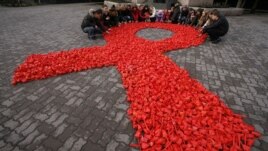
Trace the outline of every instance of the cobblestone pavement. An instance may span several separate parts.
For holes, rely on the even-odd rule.
[[[82,33],[80,26],[81,21],[89,8],[98,6],[92,4],[67,4],[63,5],[52,5],[18,8],[10,8],[0,7],[0,99],[0,151],[12,151],[24,150],[51,151],[57,150],[64,151],[71,150],[100,151],[104,150],[111,151],[115,150],[119,151],[132,150],[128,144],[133,141],[133,130],[126,113],[128,104],[118,71],[113,67],[90,70],[27,83],[12,86],[10,81],[15,67],[23,61],[31,53],[44,53],[57,50],[96,45],[104,45],[105,41],[100,39],[93,42],[88,40],[86,34]],[[217,46],[208,42],[198,47],[167,53],[178,65],[188,70],[193,78],[197,79],[209,89],[219,95],[229,107],[237,113],[246,115],[245,121],[253,125],[263,136],[256,141],[252,150],[256,151],[261,150],[263,151],[268,148],[268,63],[268,19],[267,15],[247,15],[239,17],[229,17],[230,25],[230,31]],[[146,29],[136,33],[140,36],[151,39],[156,39],[173,34],[164,30]]]

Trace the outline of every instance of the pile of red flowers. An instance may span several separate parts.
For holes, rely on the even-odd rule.
[[[100,47],[80,48],[67,51],[62,51],[54,53],[34,55],[29,56],[24,63],[16,69],[12,83],[25,82],[32,80],[42,79],[62,74],[100,67],[107,66],[114,66],[118,69],[122,76],[124,86],[127,91],[128,100],[130,101],[130,107],[128,110],[128,114],[136,131],[135,136],[138,140],[138,144],[132,144],[133,147],[138,147],[142,150],[167,150],[174,151],[178,150],[182,151],[187,150],[249,150],[252,145],[259,134],[254,128],[243,121],[240,115],[235,114],[223,104],[221,100],[214,94],[206,89],[197,81],[191,78],[186,70],[180,68],[162,53],[164,52],[180,48],[185,48],[202,44],[206,40],[206,35],[200,35],[199,31],[191,27],[187,26],[159,23],[132,23],[113,28],[110,34],[104,35],[107,42],[106,46]],[[149,28],[158,28],[170,30],[174,33],[172,37],[162,40],[156,41],[152,41],[137,37],[136,32],[142,29]]]

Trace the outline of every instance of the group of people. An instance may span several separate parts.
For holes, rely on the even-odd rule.
[[[208,34],[212,43],[217,43],[221,41],[220,37],[225,35],[228,32],[229,26],[227,19],[216,10],[209,11],[202,9],[198,9],[196,10],[187,6],[182,6],[178,3],[175,3],[170,9],[160,10],[156,10],[155,7],[146,5],[128,5],[120,4],[116,6],[113,5],[110,9],[106,4],[100,9],[95,10],[91,8],[88,13],[83,20],[81,27],[84,32],[88,34],[88,39],[95,39],[99,36],[101,36],[103,32],[109,33],[110,28],[114,26],[119,26],[126,23],[133,22],[161,22],[177,24],[181,24],[190,25],[194,27],[198,28],[204,33]]]

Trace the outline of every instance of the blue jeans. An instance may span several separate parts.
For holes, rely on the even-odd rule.
[[[96,35],[98,34],[102,34],[102,32],[99,28],[91,27],[93,26],[89,27],[85,27],[83,30],[83,32],[88,33],[88,38],[92,38]]]
[[[186,23],[187,21],[187,17],[185,16],[180,16],[179,18],[179,22],[182,23]]]

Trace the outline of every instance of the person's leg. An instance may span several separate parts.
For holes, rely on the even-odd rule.
[[[102,37],[102,33],[103,33],[100,28],[95,28],[94,31],[94,39],[96,39],[96,37]]]
[[[94,27],[86,27],[82,30],[86,33],[88,33],[88,37],[89,39],[93,39],[94,35]]]
[[[222,36],[222,32],[217,29],[207,29],[206,32],[209,36],[212,42],[215,41],[219,41],[219,37]]]
[[[140,18],[140,22],[145,22],[146,19],[142,18]]]
[[[120,15],[117,17],[119,18],[119,22],[122,23],[123,21],[123,17],[124,16]]]
[[[94,32],[96,33],[94,34],[102,34],[102,32],[100,28],[95,28]]]
[[[130,21],[133,22],[134,22],[134,20],[133,16],[130,16]]]
[[[156,17],[154,17],[150,18],[150,20],[151,22],[155,22],[156,21]]]
[[[181,23],[186,24],[186,19],[188,19],[184,16],[183,15]]]
[[[119,20],[118,16],[114,16],[112,17],[111,18],[112,26],[118,26],[119,22]]]

